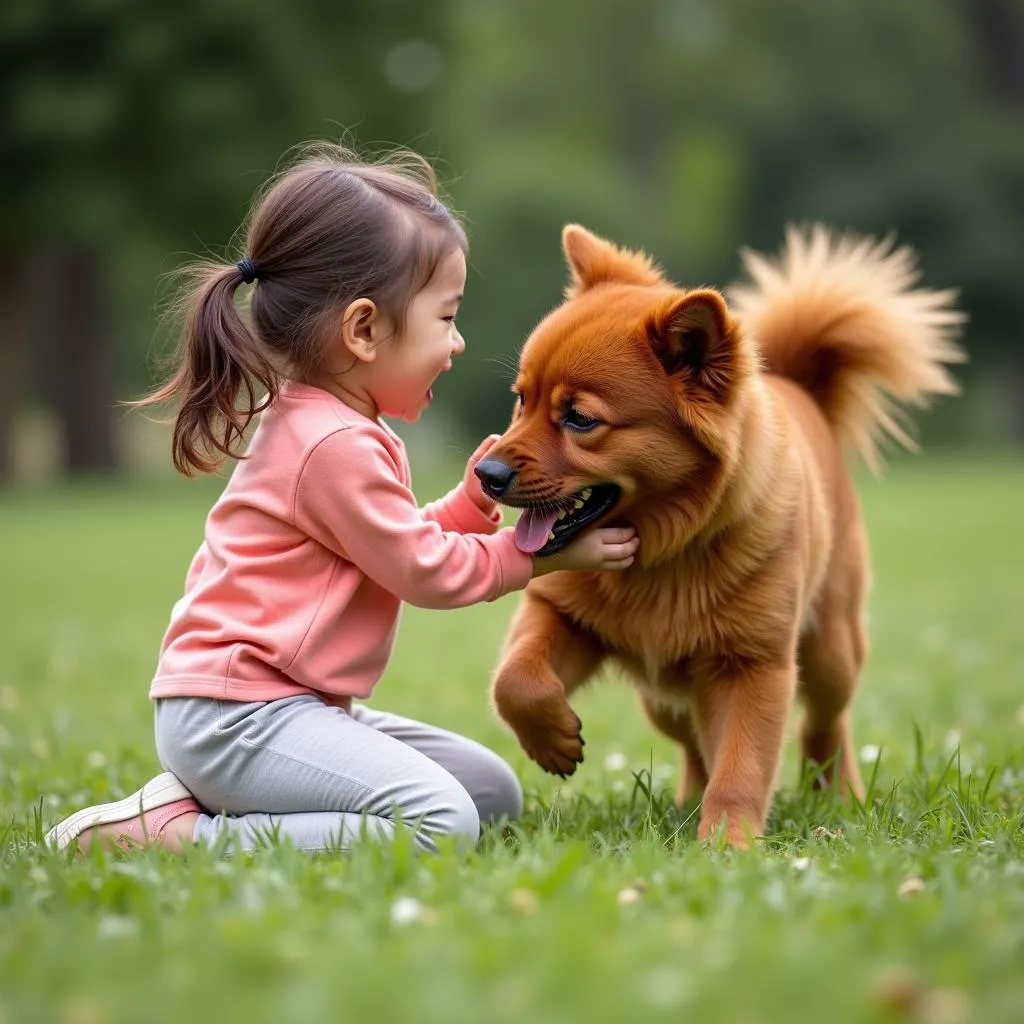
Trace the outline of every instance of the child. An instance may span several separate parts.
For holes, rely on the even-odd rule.
[[[266,189],[251,213],[244,257],[236,264],[207,263],[193,269],[177,371],[169,383],[140,404],[177,400],[172,456],[179,472],[212,471],[227,457],[240,460],[206,522],[205,538],[187,574],[184,597],[174,607],[150,693],[156,704],[156,745],[165,772],[122,801],[81,810],[52,829],[46,839],[55,847],[158,843],[175,852],[227,833],[231,850],[251,849],[273,831],[307,852],[348,847],[362,832],[388,838],[400,827],[413,829],[418,846],[432,851],[441,835],[475,842],[481,821],[516,818],[522,805],[518,780],[501,757],[467,738],[353,702],[369,697],[389,660],[402,601],[429,608],[452,608],[495,599],[552,570],[626,568],[639,544],[632,529],[592,529],[558,554],[539,561],[520,551],[472,471],[495,438],[488,438],[471,457],[461,484],[445,497],[419,510],[413,497],[405,449],[381,416],[415,421],[431,402],[431,386],[466,346],[454,322],[466,279],[466,236],[454,216],[437,198],[434,174],[420,157],[370,165],[333,146],[307,155]],[[252,285],[248,324],[238,314],[234,292],[242,284]],[[244,456],[237,448],[255,414],[263,413]]]

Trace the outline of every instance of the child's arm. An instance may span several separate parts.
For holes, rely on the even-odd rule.
[[[408,487],[401,481],[395,456],[369,427],[354,426],[332,433],[310,452],[299,475],[294,502],[294,521],[298,527],[331,550],[354,563],[366,575],[404,601],[424,607],[451,608],[494,599],[513,590],[523,588],[533,572],[533,559],[515,547],[513,530],[506,529],[492,535],[468,534],[443,530],[438,522],[425,519]]]

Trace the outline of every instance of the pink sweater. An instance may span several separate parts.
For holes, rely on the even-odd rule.
[[[527,585],[533,561],[515,547],[512,529],[498,530],[500,512],[482,512],[460,485],[442,499],[419,510],[410,487],[410,472],[403,444],[389,428],[358,413],[323,390],[288,382],[261,418],[247,453],[209,514],[203,542],[189,570],[183,598],[173,607],[150,697],[199,696],[238,701],[260,701],[313,692],[338,705],[369,695],[389,661],[402,601],[429,608],[452,608],[490,600]]]

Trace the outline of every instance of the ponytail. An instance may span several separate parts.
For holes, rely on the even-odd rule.
[[[215,471],[228,458],[242,458],[238,450],[250,423],[276,395],[279,384],[278,375],[242,319],[235,302],[235,291],[244,279],[244,268],[206,262],[187,268],[183,272],[189,284],[175,308],[184,314],[185,324],[177,352],[177,368],[169,381],[144,399],[130,404],[141,408],[174,400],[178,406],[173,432],[172,450],[175,468],[185,476]]]

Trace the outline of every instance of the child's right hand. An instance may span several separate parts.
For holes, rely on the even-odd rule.
[[[606,527],[587,529],[562,550],[551,556],[534,558],[533,578],[553,571],[572,570],[620,570],[629,567],[633,562],[635,553],[639,545],[639,539],[634,527]]]

